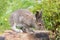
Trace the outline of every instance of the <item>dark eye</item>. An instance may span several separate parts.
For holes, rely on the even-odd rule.
[[[43,24],[40,23],[37,25],[41,26]]]

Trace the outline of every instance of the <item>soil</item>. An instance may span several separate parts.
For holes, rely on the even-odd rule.
[[[5,37],[5,40],[35,40],[35,39],[32,34],[28,33],[18,33],[11,30],[6,30],[8,31],[5,31],[3,36]]]
[[[37,33],[36,34],[35,33],[33,34],[33,33],[24,33],[23,32],[22,33],[20,32],[20,33],[18,33],[12,30],[7,30],[5,31],[2,36],[0,36],[0,40],[39,40],[40,38],[37,38],[37,37],[41,37],[39,35],[42,35],[40,33],[43,33],[44,32],[44,33],[48,33],[49,34],[49,32],[48,31],[39,31],[39,32],[36,31]],[[52,38],[55,38],[53,36],[50,36],[50,39],[52,37]],[[35,35],[37,34],[38,36]],[[51,32],[50,33],[52,34]],[[43,36],[43,35],[42,36]]]

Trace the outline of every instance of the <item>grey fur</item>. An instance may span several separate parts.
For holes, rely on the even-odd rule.
[[[11,14],[10,19],[10,23],[12,27],[13,30],[17,32],[34,32],[33,29],[30,29],[33,27],[37,29],[38,30],[44,30],[45,29],[44,24],[42,18],[42,11],[36,11],[36,14],[35,15],[28,10],[26,9],[20,9],[15,11]],[[21,29],[17,29],[16,26],[20,28]]]

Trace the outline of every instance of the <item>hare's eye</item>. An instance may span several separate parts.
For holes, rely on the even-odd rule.
[[[43,24],[39,23],[37,24],[40,26]]]

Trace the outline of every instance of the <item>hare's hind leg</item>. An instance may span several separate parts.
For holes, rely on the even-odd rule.
[[[13,27],[12,25],[12,30],[14,30],[16,32],[24,32],[21,30],[16,28],[16,23],[14,23]]]

